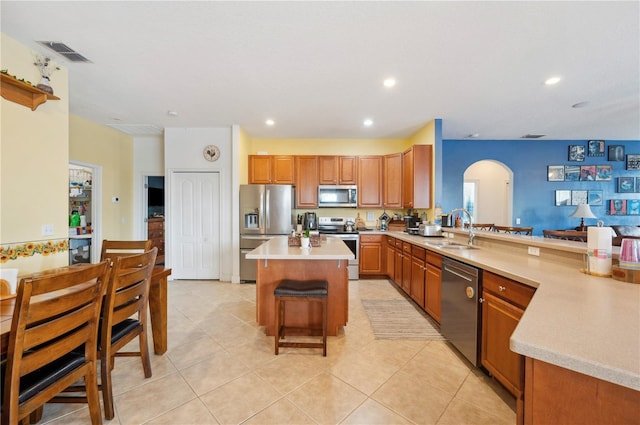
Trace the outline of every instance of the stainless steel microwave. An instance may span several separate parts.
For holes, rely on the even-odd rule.
[[[355,208],[357,205],[357,186],[353,185],[318,185],[318,205],[320,208],[327,207],[350,207]]]

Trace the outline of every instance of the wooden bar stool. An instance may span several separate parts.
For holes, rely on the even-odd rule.
[[[323,348],[323,356],[326,356],[327,314],[328,282],[324,280],[302,281],[284,279],[274,288],[275,306],[275,355],[279,355],[279,347],[312,348]],[[310,302],[321,303],[322,307],[322,328],[303,328],[289,327],[285,326],[285,306],[286,302]],[[313,335],[322,335],[322,342],[291,342],[279,341],[284,338],[287,331],[294,331],[298,334],[303,331],[308,334]]]

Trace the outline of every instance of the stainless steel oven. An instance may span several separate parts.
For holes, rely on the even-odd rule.
[[[349,280],[359,280],[359,235],[357,231],[345,231],[345,224],[349,221],[354,222],[354,218],[330,217],[318,217],[318,232],[327,236],[336,237],[340,238],[347,245],[354,255],[354,259],[349,260],[348,266]]]

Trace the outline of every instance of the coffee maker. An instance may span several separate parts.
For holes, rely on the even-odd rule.
[[[306,229],[313,230],[317,230],[318,226],[317,217],[315,212],[305,212],[304,217],[303,228]]]

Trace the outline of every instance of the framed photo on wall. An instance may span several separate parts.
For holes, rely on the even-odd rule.
[[[597,165],[596,168],[596,180],[599,181],[611,181],[612,179],[612,166],[610,165]]]
[[[636,192],[639,193],[640,193],[640,177],[637,177],[636,180]]]
[[[548,170],[547,177],[548,181],[564,181],[565,179],[565,167],[561,165],[550,165],[548,166]]]
[[[565,181],[579,181],[580,179],[580,166],[565,166]]]
[[[624,145],[609,145],[608,150],[608,161],[624,161],[625,159],[625,149]]]
[[[588,156],[593,157],[603,157],[605,153],[605,141],[603,140],[592,140],[588,141]]]
[[[612,215],[626,215],[626,200],[620,199],[616,199],[614,200],[609,200],[609,214]]]
[[[580,169],[580,181],[595,181],[596,179],[596,166],[594,165],[591,165],[587,166],[581,166]]]
[[[586,204],[588,199],[587,196],[587,191],[585,190],[572,190],[571,193],[571,205],[575,205],[576,206],[582,204]]]
[[[633,177],[618,177],[617,180],[617,192],[620,193],[634,193],[635,191],[635,178]]]
[[[627,154],[626,157],[626,169],[629,170],[640,170],[640,154]]]
[[[558,206],[567,206],[571,204],[571,190],[556,190],[555,193],[555,205]]]
[[[588,193],[588,204],[591,206],[599,206],[603,205],[603,191],[601,190],[589,190]]]
[[[585,159],[585,147],[581,145],[569,145],[569,149],[568,160],[571,161],[583,162]]]
[[[627,214],[630,215],[640,215],[640,199],[631,199],[627,201]]]

